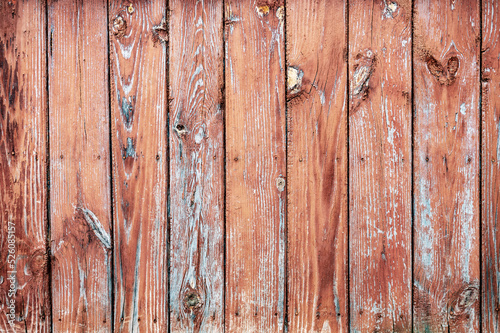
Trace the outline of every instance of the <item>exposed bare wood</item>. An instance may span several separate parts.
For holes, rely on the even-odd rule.
[[[111,302],[110,201],[109,134],[107,39],[106,14],[106,1],[98,0],[90,1],[60,0],[49,2],[48,12],[49,38],[49,95],[50,171],[51,188],[50,193],[52,271],[53,329],[58,332],[88,331],[108,333],[111,329]]]
[[[46,246],[47,232],[46,143],[47,100],[46,87],[46,9],[44,1],[19,2],[5,2],[0,3],[0,101],[0,218],[1,222],[0,239],[0,332],[48,332],[50,328],[50,314],[48,264]]]
[[[118,1],[110,1],[109,15],[110,29],[111,89],[112,125],[114,224],[114,284],[115,288],[114,307],[114,332],[140,331],[155,332],[166,332],[168,328],[168,279],[167,180],[167,89],[166,85],[167,23],[165,1]]]
[[[479,39],[480,34],[479,1],[452,1],[440,2],[425,0],[416,0],[414,12],[414,101],[415,105],[414,150],[414,200],[415,204],[414,245],[414,330],[436,332],[466,332],[479,330],[479,200]]]
[[[350,250],[350,276],[351,330],[358,332],[378,331],[385,332],[411,332],[412,268],[411,173],[411,77],[412,73],[411,30],[411,0],[389,1],[350,1],[349,57],[350,73],[349,158],[350,230],[349,244]]]
[[[289,301],[288,308],[289,328],[291,332],[348,332],[347,242],[347,87],[346,2],[342,0],[330,1],[295,1],[287,1],[286,9],[287,21],[287,50],[288,157],[288,289]]]
[[[277,332],[284,330],[285,238],[285,189],[286,185],[285,126],[285,91],[284,10],[283,1],[261,1],[253,2],[235,0],[227,1],[225,10],[226,70],[226,201],[227,246],[226,277],[226,331],[263,332]]]
[[[177,1],[170,1],[170,52],[169,73],[171,106],[170,119],[170,170],[171,258],[170,291],[171,325],[172,331],[222,332],[224,328],[224,273],[223,252],[224,230],[224,153],[223,94],[223,50],[222,1],[211,0],[199,1]]]

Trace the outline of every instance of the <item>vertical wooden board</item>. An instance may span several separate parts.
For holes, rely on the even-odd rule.
[[[32,1],[28,2],[4,2],[0,4],[0,82],[0,215],[1,223],[0,244],[0,332],[20,331],[45,332],[50,331],[50,303],[47,270],[48,259],[46,251],[47,212],[46,183],[46,123],[47,119],[46,70],[46,28],[45,1]]]
[[[416,0],[414,11],[414,105],[415,109],[414,130],[414,278],[414,327],[416,331],[445,332],[479,331],[479,205],[479,46],[480,36],[479,2],[475,1],[460,1],[440,2],[425,0]]]
[[[346,4],[345,0],[327,1],[307,1],[293,0],[286,3],[287,62],[288,148],[288,300],[288,325],[290,332],[348,332],[347,243],[347,78]]]
[[[226,329],[230,332],[244,332],[282,331],[284,319],[285,239],[285,181],[286,171],[285,140],[285,72],[284,41],[284,7],[282,1],[260,1],[254,2],[234,0],[226,2],[225,15],[226,65],[226,226],[227,233],[226,248]]]
[[[499,294],[500,288],[500,227],[498,220],[500,205],[500,137],[499,125],[500,119],[500,25],[500,2],[492,0],[483,0],[482,5],[482,78],[482,110],[483,114],[482,133],[482,234],[482,327],[484,332],[500,332],[500,298]]]
[[[97,332],[109,332],[111,328],[111,280],[110,199],[108,80],[108,63],[106,17],[106,1],[99,0],[89,1],[60,0],[49,2],[48,12],[49,44],[49,88],[50,194],[52,273],[53,330],[59,332],[83,330]]]
[[[350,305],[351,329],[356,332],[378,331],[391,332],[410,332],[412,328],[412,288],[411,255],[412,251],[411,190],[411,89],[412,61],[411,21],[412,9],[410,0],[384,1],[354,1],[349,4],[349,80],[350,84],[349,139],[350,264]]]
[[[169,86],[171,102],[170,123],[170,212],[171,216],[170,291],[171,331],[188,331],[223,332],[224,274],[223,253],[224,231],[224,134],[222,89],[224,85],[223,68],[223,41],[222,2],[214,0],[194,1],[170,1]]]
[[[167,37],[166,2],[158,0],[149,2],[139,1],[111,1],[109,10],[110,34],[112,131],[114,226],[114,276],[115,296],[114,300],[115,332],[146,331],[165,332],[168,328],[168,283],[167,176],[167,106],[166,65]]]

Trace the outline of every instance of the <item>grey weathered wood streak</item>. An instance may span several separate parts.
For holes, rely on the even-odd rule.
[[[349,130],[349,199],[350,299],[351,330],[358,332],[376,331],[391,332],[411,332],[412,273],[411,168],[411,77],[412,73],[411,30],[412,9],[410,0],[387,1],[351,1],[349,8],[349,68],[350,91]]]
[[[46,28],[45,1],[13,2],[3,1],[0,6],[0,186],[0,332],[48,332],[50,328],[50,311],[46,245],[47,233],[46,140],[47,103],[46,84]],[[8,256],[8,232],[9,222],[15,225],[15,243],[14,258]],[[8,297],[10,286],[9,271],[16,271],[15,276],[18,286],[15,297]],[[15,317],[13,327],[8,322],[7,300],[15,300]]]
[[[172,331],[222,332],[224,327],[224,265],[223,261],[224,223],[224,130],[222,89],[224,85],[223,66],[223,1],[214,0],[194,1],[171,0],[169,4],[169,42],[170,122],[170,195],[171,235],[170,268],[170,321]]]
[[[481,75],[482,85],[482,145],[481,149],[482,153],[482,256],[482,326],[483,332],[500,333],[500,327],[500,225],[498,220],[500,207],[500,133],[499,129],[500,111],[500,2],[493,0],[482,0],[482,71]]]
[[[166,332],[168,328],[168,264],[167,195],[168,181],[167,126],[167,39],[166,2],[162,0],[148,1],[117,1],[109,3],[111,86],[113,175],[114,249],[114,332],[144,331],[151,332]]]
[[[285,126],[285,83],[284,10],[283,1],[260,1],[254,2],[234,0],[226,2],[225,15],[226,67],[225,73],[226,93],[226,254],[226,299],[225,323],[227,331],[260,332],[276,332],[284,330],[285,246],[286,183]]]
[[[347,30],[346,0],[327,1],[309,1],[293,0],[286,3],[287,60],[288,72],[287,88],[288,122],[288,196],[288,328],[290,332],[348,332],[347,243],[347,60],[345,56],[347,51]]]
[[[478,1],[442,1],[416,0],[414,10],[414,145],[414,305],[414,331],[455,332],[478,331],[480,324],[479,293],[480,263],[479,250],[479,96],[479,60],[480,22]]]
[[[105,0],[86,1],[61,0],[48,2],[49,51],[49,106],[50,170],[50,216],[51,228],[53,331],[58,332],[74,332],[78,331],[107,332],[111,331],[111,292],[110,195],[108,81],[107,27],[105,18],[107,13]]]

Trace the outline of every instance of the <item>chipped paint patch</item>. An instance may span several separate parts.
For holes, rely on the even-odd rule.
[[[196,144],[200,144],[205,137],[205,133],[203,128],[201,126],[195,136],[195,140]]]
[[[127,144],[126,148],[125,157],[136,157],[136,154],[132,138],[128,137],[127,140]]]
[[[465,115],[466,111],[466,104],[464,103],[463,102],[460,106],[460,113],[463,115]]]

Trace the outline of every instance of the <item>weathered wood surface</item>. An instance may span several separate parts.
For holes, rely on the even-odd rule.
[[[364,0],[259,0],[252,2],[237,0],[163,0],[135,1],[25,0],[0,2],[0,250],[0,332],[60,332],[93,331],[216,332],[362,332],[371,331],[426,332],[500,332],[499,185],[500,54],[498,1]],[[15,224],[16,315],[14,328],[7,321],[9,229]]]
[[[285,292],[285,215],[286,211],[285,92],[284,5],[282,1],[267,1],[251,2],[234,0],[226,2],[225,15],[226,67],[225,73],[226,97],[226,231],[226,303],[225,322],[227,331],[276,332],[284,330]]]
[[[481,75],[482,87],[482,196],[482,301],[482,326],[483,332],[500,332],[500,238],[499,210],[500,206],[500,133],[499,125],[500,117],[500,19],[500,2],[493,0],[482,0],[482,71]]]
[[[170,288],[171,330],[179,331],[222,332],[224,328],[224,243],[224,143],[223,94],[224,83],[223,68],[224,64],[223,45],[223,6],[221,1],[212,0],[198,1],[177,1],[170,1],[169,80],[170,102],[170,213],[171,217]]]
[[[414,331],[453,332],[478,331],[480,322],[479,299],[480,258],[479,253],[479,96],[479,48],[480,34],[479,1],[452,1],[440,2],[425,0],[416,0],[414,11],[414,104],[415,110],[414,133],[414,200],[415,204],[414,243]]]
[[[411,305],[412,296],[411,225],[411,77],[412,73],[411,32],[411,19],[412,9],[410,0],[388,1],[350,1],[349,12],[349,88],[350,92],[349,127],[349,213],[350,318],[351,330],[358,332],[378,331],[385,332],[410,332],[412,320]]]
[[[168,328],[168,264],[167,195],[168,182],[167,125],[167,22],[166,2],[161,0],[129,2],[131,1],[110,1],[109,11],[110,43],[112,128],[111,132],[113,156],[114,270],[114,331],[119,332],[143,331],[154,332],[166,332]]]
[[[47,230],[46,143],[47,102],[46,85],[46,28],[45,1],[31,1],[27,3],[5,2],[0,3],[0,95],[0,233],[0,332],[48,332],[50,328],[50,317],[48,259],[46,248]],[[11,289],[12,283],[18,287]]]
[[[288,317],[289,332],[348,332],[347,240],[347,75],[346,2],[342,0],[330,1],[295,1],[288,1],[286,6],[287,56],[288,158]]]
[[[108,70],[107,51],[106,1],[98,0],[90,1],[60,0],[48,2],[49,120],[50,158],[50,218],[52,265],[52,325],[55,332],[64,332],[81,330],[96,332],[109,332],[111,328],[111,253],[110,224],[111,216],[109,150]]]

